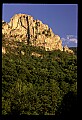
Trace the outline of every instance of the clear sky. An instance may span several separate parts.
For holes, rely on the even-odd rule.
[[[15,14],[20,13],[28,14],[34,17],[34,19],[38,19],[42,21],[43,23],[48,25],[52,29],[55,34],[59,35],[63,42],[63,45],[66,44],[69,46],[77,46],[77,40],[78,24],[78,5],[76,4],[26,4],[20,3],[22,4],[3,4],[2,11],[2,18],[5,22],[9,22],[11,17]]]

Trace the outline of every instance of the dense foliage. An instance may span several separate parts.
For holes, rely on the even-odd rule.
[[[38,115],[55,115],[61,105],[62,102],[64,97],[70,92],[72,92],[76,97],[77,93],[77,56],[63,52],[59,51],[46,51],[37,47],[33,47],[22,43],[18,43],[18,48],[16,48],[12,50],[14,52],[11,52],[11,49],[8,45],[6,49],[10,51],[2,55],[2,113],[3,115],[10,114],[17,114]],[[42,55],[42,57],[39,57],[32,55],[32,52],[34,52],[38,53]],[[25,55],[21,54],[21,51],[24,51]],[[5,42],[3,40],[3,46],[5,46]],[[17,53],[19,54],[14,54]]]

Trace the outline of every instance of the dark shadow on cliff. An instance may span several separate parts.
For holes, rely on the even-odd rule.
[[[56,113],[56,117],[60,119],[57,120],[71,119],[74,118],[72,119],[77,118],[77,96],[72,92],[68,92],[70,93],[67,93],[64,97],[62,102],[61,105]]]

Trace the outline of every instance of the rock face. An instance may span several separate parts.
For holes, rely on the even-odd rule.
[[[2,47],[2,53],[5,54],[6,52],[6,51],[5,47]]]
[[[66,52],[74,54],[73,50],[71,50],[66,46],[68,45],[64,46],[63,50]]]
[[[60,49],[59,50],[63,51],[62,41],[61,40],[59,36],[54,34],[51,28],[48,27],[48,25],[44,24],[39,20],[33,20],[35,19],[31,16],[26,14],[15,14],[11,19],[9,23],[7,23],[3,21],[2,22],[2,33],[6,35],[6,36],[10,38],[10,37],[14,37],[16,39],[14,40],[19,40],[20,42],[25,41],[26,44],[30,44],[29,43],[34,46],[39,46],[44,47],[46,51],[56,50]]]

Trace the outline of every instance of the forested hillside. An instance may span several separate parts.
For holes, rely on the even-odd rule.
[[[22,115],[20,114],[33,115],[58,115],[62,112],[63,108],[69,111],[71,106],[70,102],[68,106],[62,105],[65,96],[68,95],[68,99],[69,97],[69,93],[72,93],[73,97],[77,95],[77,56],[72,54],[67,53],[63,51],[63,52],[59,50],[55,51],[45,51],[45,50],[38,47],[34,47],[30,45],[26,45],[23,43],[18,43],[16,40],[13,44],[17,43],[18,47],[16,49],[12,48],[8,45],[7,47],[4,39],[3,41],[3,45],[7,50],[6,54],[2,54],[2,114],[4,115],[8,114],[10,115],[17,114]],[[75,105],[76,103],[76,98],[75,100]],[[36,55],[39,54],[39,56]],[[24,54],[21,53],[23,52]]]

